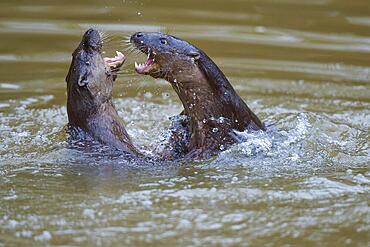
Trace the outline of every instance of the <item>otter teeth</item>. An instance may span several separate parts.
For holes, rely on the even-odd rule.
[[[135,64],[135,69],[139,72],[141,72],[145,70],[147,66],[144,64],[140,64],[139,62],[139,65],[136,61]]]
[[[150,48],[149,47],[147,57],[147,61],[144,63],[143,64],[135,62],[135,68],[138,73],[144,73],[146,69],[147,70],[155,61],[155,59],[156,58],[152,57],[152,52]]]
[[[116,55],[115,58],[120,59],[124,59],[125,56],[124,56],[122,52],[116,51]]]

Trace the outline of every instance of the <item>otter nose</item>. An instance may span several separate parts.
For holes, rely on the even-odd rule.
[[[138,43],[141,42],[142,44],[144,37],[145,39],[145,36],[143,32],[136,32],[138,33],[134,33],[130,38],[130,42],[134,43]]]
[[[141,32],[137,32],[135,35],[136,38],[140,38],[144,36],[145,35]]]
[[[98,36],[99,34],[100,33],[96,30],[92,28],[88,29],[85,33],[85,36]]]

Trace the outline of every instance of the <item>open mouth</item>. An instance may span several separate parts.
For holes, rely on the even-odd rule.
[[[105,56],[104,61],[106,64],[108,66],[113,70],[117,69],[121,67],[125,61],[125,57],[122,52],[116,51],[116,56],[112,58],[108,57],[106,57]]]
[[[153,67],[156,63],[155,62],[155,53],[149,48],[148,47],[147,56],[147,60],[146,62],[142,64],[135,62],[135,70],[140,74],[147,74],[151,71]]]

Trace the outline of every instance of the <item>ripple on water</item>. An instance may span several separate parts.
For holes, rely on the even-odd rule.
[[[18,84],[8,83],[0,83],[0,89],[7,89],[16,90],[21,89],[21,86],[17,85]]]

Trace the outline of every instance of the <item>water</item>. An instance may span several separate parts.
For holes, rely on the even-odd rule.
[[[260,246],[370,246],[370,155],[369,151],[370,99],[370,6],[367,0],[261,1],[246,0],[216,1],[129,1],[116,0],[94,1],[13,1],[0,2],[0,246],[28,245],[111,246]],[[67,145],[64,127],[67,122],[66,109],[65,78],[73,50],[87,27],[95,27],[117,38],[104,47],[108,55],[125,48],[119,41],[136,31],[165,31],[188,40],[205,50],[224,71],[241,96],[262,119],[272,124],[267,133],[237,133],[245,142],[235,146],[209,161],[194,163],[141,163],[128,160],[113,151],[76,143],[74,148]],[[181,108],[178,98],[166,82],[136,75],[133,70],[133,56],[126,61],[125,72],[114,85],[114,102],[136,144],[148,150],[156,147],[170,122],[167,118],[180,112]]]

